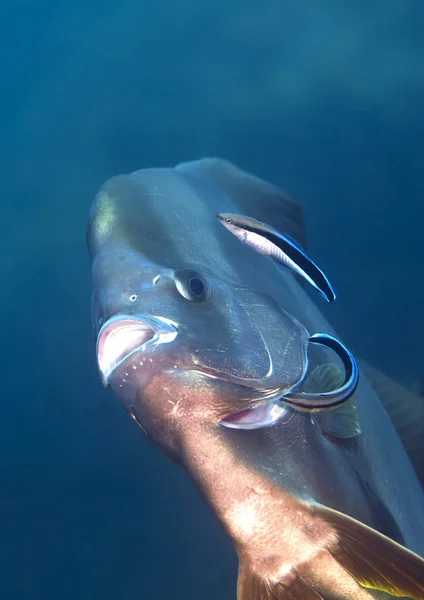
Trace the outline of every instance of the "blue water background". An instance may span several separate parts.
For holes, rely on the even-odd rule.
[[[219,155],[284,187],[304,205],[310,250],[337,288],[338,301],[331,309],[331,320],[353,351],[402,381],[416,385],[422,377],[424,218],[424,5],[422,1],[314,0],[243,0],[117,1],[3,0],[0,19],[1,243],[1,347],[2,386],[0,416],[0,598],[7,600],[39,600],[231,599],[235,598],[236,564],[235,553],[182,471],[165,460],[141,436],[112,394],[102,388],[97,374],[90,320],[90,275],[85,243],[86,216],[96,190],[108,176],[149,166],[166,166],[207,155]]]

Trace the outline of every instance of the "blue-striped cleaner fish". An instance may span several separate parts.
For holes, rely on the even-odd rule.
[[[169,168],[147,169],[111,178],[101,187],[92,207],[87,237],[92,266],[92,318],[97,344],[97,359],[102,382],[110,387],[143,431],[163,452],[187,471],[231,539],[239,556],[237,600],[360,600],[401,596],[424,599],[424,492],[412,463],[423,466],[415,456],[422,455],[421,404],[396,388],[393,408],[391,380],[372,388],[373,371],[362,368],[355,394],[338,408],[324,412],[302,412],[284,402],[284,397],[297,390],[315,393],[338,388],[346,376],[337,354],[308,341],[316,334],[338,337],[291,271],[281,269],[229,235],[216,218],[217,213],[247,214],[284,232],[302,248],[306,247],[301,207],[278,188],[222,160],[204,159]]]
[[[333,287],[325,274],[319,267],[308,255],[304,249],[286,234],[278,231],[272,226],[247,216],[224,213],[218,213],[217,217],[223,225],[241,241],[257,252],[276,261],[281,266],[292,270],[308,282],[329,302],[335,301],[336,295]]]

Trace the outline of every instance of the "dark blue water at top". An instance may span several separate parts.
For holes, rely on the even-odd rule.
[[[383,3],[298,0],[233,1],[201,2],[195,0],[138,2],[78,0],[74,2],[6,0],[1,6],[0,65],[2,87],[0,103],[2,186],[1,197],[2,385],[0,429],[0,597],[11,600],[180,598],[186,600],[235,599],[236,558],[228,542],[182,471],[162,458],[141,436],[112,394],[102,388],[96,369],[89,308],[90,274],[85,245],[85,228],[89,206],[98,187],[111,175],[149,166],[166,166],[207,155],[219,155],[284,187],[305,206],[310,251],[335,285],[339,297],[329,316],[353,351],[408,384],[422,377],[423,302],[424,144],[424,4],[420,1],[387,0]]]

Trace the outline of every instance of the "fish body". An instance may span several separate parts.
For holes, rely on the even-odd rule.
[[[237,215],[225,213],[218,213],[217,216],[221,223],[242,242],[263,256],[273,259],[278,264],[293,271],[310,283],[328,302],[333,302],[336,298],[335,292],[326,275],[299,245],[286,234],[277,230],[273,227],[249,216]]]
[[[215,217],[217,212],[243,213],[273,223],[300,244],[304,241],[301,208],[279,189],[218,159],[206,159],[168,169],[148,169],[110,179],[100,190],[91,210],[88,238],[93,276],[92,314],[99,368],[104,384],[110,386],[145,434],[169,456],[187,470],[235,545],[240,559],[238,600],[331,598],[356,599],[381,597],[379,590],[424,599],[424,562],[417,554],[424,555],[424,498],[422,488],[393,425],[367,378],[362,375],[352,399],[352,413],[332,411],[332,423],[282,404],[277,420],[262,417],[276,406],[280,398],[310,378],[325,364],[326,377],[338,367],[325,348],[308,357],[308,339],[315,331],[334,336],[335,332],[292,274],[263,259],[226,232]],[[256,426],[248,430],[226,427],[225,421],[246,413],[258,415]]]

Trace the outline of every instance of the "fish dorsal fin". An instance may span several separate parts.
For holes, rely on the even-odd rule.
[[[246,215],[269,224],[277,230],[289,236],[301,246],[306,249],[306,238],[302,208],[299,204],[279,188],[265,181],[242,170],[225,160],[216,158],[203,158],[205,159],[178,164],[176,169],[202,181],[207,181],[224,190],[235,202]]]
[[[424,397],[407,388],[363,361],[359,361],[360,366],[377,394],[390,417],[407,452],[421,482],[424,486]]]

